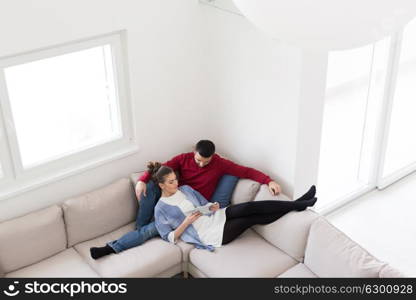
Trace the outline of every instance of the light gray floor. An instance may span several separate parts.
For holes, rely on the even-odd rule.
[[[336,211],[326,217],[337,227],[375,256],[380,259],[388,262],[393,266],[401,271],[407,276],[416,277],[416,172],[397,182],[381,191],[375,190],[357,199]]]

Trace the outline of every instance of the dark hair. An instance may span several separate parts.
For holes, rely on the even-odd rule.
[[[147,170],[151,176],[152,179],[156,184],[165,182],[165,177],[173,172],[174,172],[173,169],[167,166],[163,166],[160,162],[149,162],[147,166],[148,170]]]
[[[202,157],[207,158],[211,157],[215,152],[215,145],[212,141],[208,140],[201,140],[196,144],[195,149],[195,151],[199,153]]]

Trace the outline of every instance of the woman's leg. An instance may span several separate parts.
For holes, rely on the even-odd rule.
[[[237,218],[245,217],[253,215],[262,215],[260,214],[268,215],[273,214],[286,213],[294,210],[301,211],[305,209],[310,206],[314,205],[317,199],[314,198],[316,191],[314,185],[310,190],[301,197],[295,201],[286,201],[270,200],[258,201],[242,203],[235,205],[229,206],[226,211],[227,220]]]
[[[232,241],[240,235],[247,229],[254,225],[260,225],[268,224],[275,221],[287,213],[280,212],[282,213],[269,214],[269,215],[262,214],[260,215],[252,215],[248,217],[244,217],[227,220],[225,223],[223,233],[222,246]]]
[[[232,219],[244,217],[248,217],[254,215],[266,215],[284,213],[284,214],[294,210],[299,211],[305,210],[306,208],[315,204],[316,198],[300,201],[279,201],[271,200],[248,202],[239,204],[230,206],[231,207],[226,208],[226,214],[227,220]]]

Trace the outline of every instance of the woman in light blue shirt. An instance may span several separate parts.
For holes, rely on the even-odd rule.
[[[308,192],[295,201],[282,201],[276,200],[254,201],[233,205],[220,209],[219,204],[208,202],[200,193],[188,186],[178,187],[178,181],[175,172],[170,168],[159,163],[149,164],[149,173],[152,174],[152,179],[161,187],[162,195],[155,208],[155,221],[157,230],[163,239],[175,244],[179,238],[188,243],[194,244],[198,248],[206,249],[211,251],[234,240],[247,229],[256,224],[268,224],[275,221],[287,213],[293,211],[301,211],[314,205],[318,199],[314,197],[317,189],[313,185]]]

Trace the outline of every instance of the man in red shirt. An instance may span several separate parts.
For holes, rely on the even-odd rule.
[[[267,175],[255,169],[239,165],[216,154],[215,153],[215,146],[213,142],[208,140],[201,140],[196,144],[194,152],[186,153],[178,155],[163,164],[172,168],[179,176],[179,185],[188,185],[199,192],[209,201],[219,203],[221,208],[229,205],[231,196],[235,186],[239,178],[245,178],[254,180],[262,184],[267,184],[271,195],[278,195],[281,191],[280,186]],[[137,217],[136,224],[136,230],[128,233],[119,239],[109,243],[105,247],[95,248],[90,248],[91,256],[95,259],[107,254],[120,252],[141,244],[147,240],[158,235],[154,222],[151,222],[154,212],[154,208],[161,195],[159,186],[152,181],[148,172],[145,172],[139,179],[135,187],[137,199],[140,199],[140,206]]]

